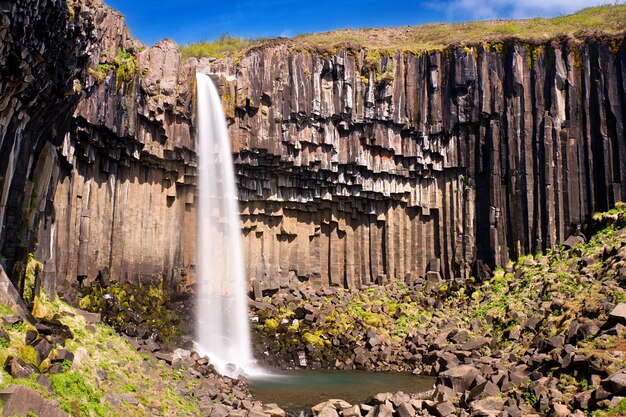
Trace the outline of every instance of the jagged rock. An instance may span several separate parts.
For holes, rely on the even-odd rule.
[[[612,394],[616,394],[622,392],[626,387],[626,370],[621,370],[611,375],[602,381],[602,387],[608,392]]]
[[[577,235],[571,235],[573,236],[569,236],[563,243],[564,248],[572,248],[578,244],[583,243],[585,242],[585,238],[581,236]]]
[[[492,397],[474,401],[469,405],[473,415],[482,416],[498,416],[504,410],[505,402],[504,398]]]
[[[296,49],[287,39],[253,49],[240,59],[191,59],[182,63],[176,45],[168,40],[142,50],[123,25],[122,17],[96,1],[77,0],[72,3],[82,11],[74,23],[58,11],[59,3],[16,0],[3,23],[1,58],[16,60],[1,76],[3,112],[0,127],[0,247],[10,269],[20,259],[21,225],[32,231],[28,247],[37,247],[36,258],[44,260],[43,287],[52,295],[55,286],[104,275],[105,267],[116,271],[117,279],[157,279],[161,275],[174,285],[194,282],[195,225],[194,191],[196,164],[193,118],[193,76],[196,71],[212,74],[223,98],[234,150],[248,276],[255,280],[255,293],[291,286],[301,279],[316,287],[345,286],[352,288],[401,278],[438,274],[444,279],[466,278],[491,267],[505,265],[512,251],[529,253],[564,240],[596,210],[608,209],[615,201],[626,199],[626,173],[617,169],[624,154],[617,145],[623,136],[621,80],[624,36],[544,40],[540,48],[521,40],[506,40],[501,48],[485,44],[436,51],[383,53],[370,70],[363,65],[367,49],[332,53]],[[140,70],[126,81],[119,79],[116,71],[98,75],[100,64],[112,64],[118,50],[131,52]],[[43,23],[56,29],[44,37],[29,35]],[[375,82],[376,70],[394,74],[386,85]],[[151,236],[134,232],[136,224],[152,224]],[[51,213],[65,213],[65,221],[52,224]],[[34,210],[22,213],[32,196]],[[150,200],[146,211],[133,209]],[[555,145],[568,140],[566,148]]]
[[[480,337],[476,337],[470,339],[461,346],[461,350],[468,351],[479,349],[489,344],[490,340],[489,338]]]
[[[477,385],[470,391],[468,395],[468,399],[472,400],[473,399],[481,399],[486,397],[498,395],[500,392],[500,390],[496,384],[490,381],[486,381]]]
[[[578,341],[583,340],[589,337],[598,333],[600,329],[598,326],[592,323],[580,323],[577,321],[573,321],[570,326],[567,332],[566,343],[574,343]]]
[[[33,345],[34,348],[37,354],[37,365],[40,365],[48,356],[53,349],[53,345],[44,338],[39,338]]]
[[[4,366],[4,370],[10,375],[15,378],[27,378],[31,375],[36,371],[32,365],[26,363],[18,357],[8,356],[5,362]]]
[[[455,414],[456,410],[453,404],[448,401],[437,403],[432,406],[428,407],[429,411],[435,415],[441,417],[446,417]]]
[[[280,408],[277,404],[272,403],[268,403],[263,405],[263,412],[268,415],[272,417],[285,417],[286,414],[284,410]]]
[[[556,403],[552,405],[553,410],[553,414],[552,412],[553,417],[568,417],[572,414],[571,413],[569,409],[566,405],[560,403]]]
[[[30,345],[34,343],[32,342],[35,342],[39,336],[39,334],[37,331],[29,329],[30,330],[27,330],[25,337],[25,343],[26,345]]]
[[[339,411],[345,409],[349,408],[352,406],[344,400],[336,399],[330,399],[311,407],[311,410],[315,416],[316,415],[322,412],[325,408],[331,408]]]
[[[593,393],[593,390],[588,390],[577,394],[575,397],[575,402],[578,408],[583,410],[587,410],[589,408]]]
[[[624,325],[626,325],[626,303],[619,303],[619,304],[615,306],[615,308],[611,311],[609,316],[612,321],[612,322],[617,323]]]
[[[66,413],[60,409],[58,403],[54,401],[45,398],[35,390],[21,385],[14,385],[0,392],[0,399],[2,399],[3,405],[2,411],[3,415],[9,416],[26,415],[30,413],[38,416],[55,417],[69,417]]]
[[[416,413],[416,411],[414,407],[411,403],[407,402],[404,402],[399,405],[398,405],[396,410],[398,414],[399,417],[415,417]],[[345,417],[345,412],[344,415]]]
[[[470,365],[461,365],[444,371],[438,376],[437,381],[443,385],[453,389],[456,392],[461,393],[471,388],[476,378],[480,373],[476,368]]]
[[[339,417],[337,410],[333,407],[328,406],[328,407],[323,408],[315,415],[318,417]]]

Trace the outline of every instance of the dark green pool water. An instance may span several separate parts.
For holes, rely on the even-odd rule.
[[[290,415],[299,415],[301,411],[307,414],[312,406],[329,399],[342,399],[352,404],[362,403],[371,395],[381,392],[394,392],[402,391],[406,393],[417,393],[426,391],[432,388],[434,382],[434,378],[409,374],[387,373],[378,373],[358,371],[328,371],[295,370],[291,371],[275,371],[271,376],[263,377],[255,377],[250,379],[251,387],[254,399],[267,403],[276,403]]]

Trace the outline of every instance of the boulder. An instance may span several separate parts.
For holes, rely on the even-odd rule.
[[[567,417],[571,415],[569,408],[565,405],[560,403],[556,403],[552,405],[553,409],[553,413],[552,416],[555,417]]]
[[[454,367],[440,374],[437,379],[437,384],[441,383],[441,384],[453,389],[456,392],[461,393],[471,388],[476,378],[480,373],[476,368],[470,365],[459,365],[461,366]]]
[[[54,417],[69,417],[66,413],[60,409],[58,403],[54,401],[45,398],[35,390],[21,385],[15,385],[0,392],[0,398],[4,404],[2,411],[2,416],[21,416],[33,414],[37,416]]]
[[[624,325],[626,325],[626,303],[620,303],[610,312],[609,317],[611,322],[614,323],[618,323]]]
[[[482,347],[487,345],[491,342],[489,338],[481,337],[476,337],[470,339],[461,346],[461,350],[467,351],[471,351],[482,348]]]
[[[415,417],[416,413],[416,411],[414,407],[411,403],[407,402],[405,402],[400,404],[397,408],[397,412],[399,417]],[[346,417],[345,414],[344,412],[344,417]]]
[[[361,409],[358,405],[354,405],[350,407],[343,410],[342,415],[344,417],[361,417]],[[399,416],[402,417],[407,417],[405,416]],[[411,416],[409,417],[413,417],[415,416]]]
[[[431,413],[439,417],[444,417],[456,415],[456,410],[453,404],[448,401],[440,402],[430,406],[428,408]]]
[[[315,414],[318,417],[339,417],[339,415],[336,409],[332,407],[329,406],[324,408],[319,411],[319,413]]]
[[[563,242],[563,246],[568,249],[572,248],[578,244],[583,243],[585,242],[585,238],[581,236],[577,235],[571,235]]]
[[[53,349],[53,345],[44,338],[40,338],[33,343],[33,347],[37,355],[37,365],[40,365],[48,356]]]
[[[8,373],[15,378],[27,378],[35,372],[35,370],[33,366],[29,364],[27,365],[23,360],[18,357],[13,356],[9,356],[6,360],[4,366],[4,370]]]
[[[376,410],[375,417],[393,417],[394,411],[394,409],[392,405],[388,403],[384,403],[386,404],[381,404],[377,406],[376,405]]]
[[[470,404],[470,408],[473,415],[478,416],[485,416],[494,417],[499,415],[504,410],[505,404],[505,399],[498,397],[491,397],[475,401]]]
[[[286,415],[285,411],[278,406],[277,404],[273,403],[263,404],[263,412],[268,415],[272,417],[285,417]]]
[[[626,370],[623,369],[611,375],[602,381],[602,387],[608,392],[612,394],[616,394],[622,392],[626,387]]]
[[[351,404],[343,400],[339,399],[330,399],[324,402],[314,405],[311,409],[314,415],[320,414],[322,410],[329,407],[339,411],[345,409],[350,408]]]

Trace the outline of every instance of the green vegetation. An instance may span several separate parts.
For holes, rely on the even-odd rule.
[[[139,72],[139,66],[136,56],[130,51],[118,48],[117,55],[111,60],[106,52],[103,52],[101,56],[101,61],[96,68],[89,68],[88,72],[92,76],[100,83],[104,81],[109,73],[115,71],[116,77],[116,88],[120,88],[125,83],[132,81]]]
[[[343,49],[354,51],[364,49],[368,51],[365,64],[379,61],[381,52],[390,53],[397,51],[408,51],[415,52],[435,50],[442,50],[450,46],[474,46],[482,44],[486,48],[500,53],[503,49],[503,41],[514,38],[534,43],[541,43],[562,35],[582,37],[588,34],[599,32],[610,34],[619,34],[626,31],[626,5],[608,5],[584,9],[574,14],[547,19],[539,18],[520,20],[496,20],[461,23],[437,24],[391,28],[347,29],[315,34],[303,34],[291,39],[253,39],[224,35],[212,42],[207,41],[180,46],[183,60],[192,57],[239,57],[255,45],[270,45],[279,42],[297,50],[314,51],[324,57]],[[611,47],[615,52],[620,46],[619,42],[612,42]],[[469,52],[474,52],[472,48],[464,48]]]
[[[482,42],[496,43],[511,37],[536,42],[542,42],[560,35],[581,35],[587,32],[600,31],[611,34],[621,33],[626,30],[626,5],[595,7],[584,9],[575,14],[548,19],[540,18],[521,20],[499,20],[446,24],[432,24],[412,27],[382,28],[355,30],[349,29],[317,34],[304,34],[293,39],[296,44],[305,48],[315,50],[320,48],[385,50],[390,51],[418,51],[442,49],[454,45],[476,45]]]
[[[33,253],[28,253],[27,258],[24,277],[22,288],[20,289],[25,303],[30,304],[34,301],[34,293],[36,282],[37,276],[41,273],[43,269],[43,265],[40,261],[35,258]]]
[[[197,401],[193,398],[179,393],[172,388],[182,377],[180,373],[166,365],[152,362],[145,363],[146,358],[141,355],[111,328],[102,324],[91,325],[87,331],[85,320],[68,305],[60,301],[51,302],[44,296],[35,300],[36,311],[47,318],[56,317],[71,330],[75,337],[66,341],[66,348],[75,355],[73,363],[65,361],[61,366],[61,373],[48,375],[53,393],[36,383],[37,373],[28,378],[15,379],[0,368],[0,390],[18,383],[35,389],[45,397],[58,401],[61,408],[73,416],[88,417],[123,416],[165,415],[200,416]],[[0,363],[4,364],[9,355],[19,357],[27,363],[36,364],[36,354],[33,348],[24,344],[26,332],[35,329],[29,324],[23,322],[17,325],[3,327],[11,339],[8,346],[0,346]],[[8,307],[0,304],[0,316],[13,315]],[[47,358],[39,367],[44,372],[51,364]],[[135,401],[111,401],[112,398],[129,398],[130,395]]]
[[[86,310],[102,313],[103,320],[117,329],[122,329],[130,323],[142,327],[158,336],[159,341],[168,342],[180,335],[180,330],[178,325],[179,319],[175,311],[167,305],[172,295],[164,287],[162,278],[159,282],[146,285],[139,286],[121,282],[116,282],[107,287],[102,287],[96,284],[83,289],[83,296],[79,302],[79,307]],[[112,297],[109,302],[104,298],[105,293]]]
[[[236,52],[246,49],[254,45],[261,43],[264,39],[258,38],[235,37],[227,34],[222,34],[217,40],[211,41],[204,41],[197,43],[183,45],[179,47],[183,60],[192,57],[200,58],[205,57],[222,58],[227,56],[231,56]]]
[[[622,279],[620,273],[626,253],[626,204],[619,203],[614,210],[594,216],[595,235],[589,241],[567,249],[560,245],[543,253],[522,256],[516,261],[496,270],[490,278],[482,282],[470,278],[462,285],[450,282],[428,288],[428,284],[410,287],[401,282],[393,282],[388,286],[352,290],[334,289],[333,299],[342,301],[331,303],[324,296],[287,301],[280,292],[273,297],[270,308],[255,312],[259,318],[256,328],[264,337],[268,351],[278,356],[306,348],[307,358],[333,365],[336,360],[345,361],[355,350],[369,343],[373,331],[383,346],[401,349],[417,335],[438,335],[442,333],[441,323],[463,331],[467,338],[457,342],[446,338],[437,339],[425,337],[426,343],[434,343],[441,347],[450,344],[462,344],[464,340],[481,337],[489,340],[512,357],[522,357],[535,339],[566,334],[573,321],[586,322],[588,316],[606,321],[608,314],[606,308],[626,299],[626,290],[618,284]],[[615,348],[626,344],[626,333],[613,336],[605,335],[578,342],[578,354],[588,358],[600,358],[606,365],[607,372],[614,372],[626,366],[624,359],[609,353]],[[577,386],[582,390],[590,385],[583,374],[575,381],[560,368],[547,371],[549,375],[561,380],[563,387]],[[536,393],[517,386],[512,393],[530,404],[537,401]],[[567,391],[565,400],[573,401],[574,392]]]

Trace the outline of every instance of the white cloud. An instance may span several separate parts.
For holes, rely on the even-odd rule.
[[[443,10],[451,17],[465,20],[480,19],[511,18],[548,17],[564,14],[573,13],[583,8],[601,5],[609,3],[623,3],[624,0],[615,1],[605,0],[448,0],[444,1],[430,2],[431,5],[438,9]]]

